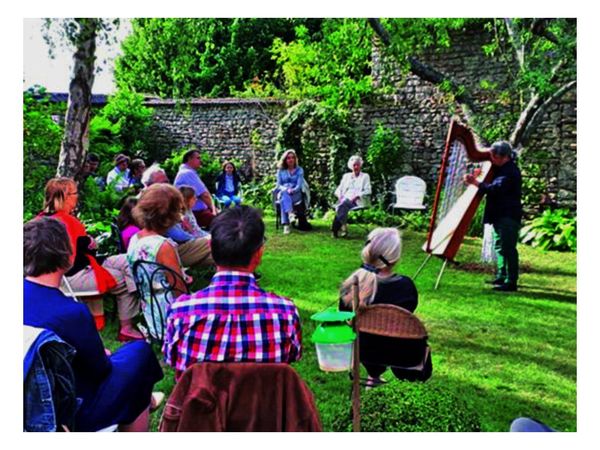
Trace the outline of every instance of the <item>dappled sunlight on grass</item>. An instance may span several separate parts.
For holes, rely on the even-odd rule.
[[[433,257],[415,281],[419,292],[419,305],[416,312],[428,329],[433,355],[433,376],[427,383],[439,384],[464,400],[480,414],[483,431],[507,431],[512,419],[522,415],[535,417],[560,430],[576,431],[576,254],[551,252],[545,253],[529,247],[519,246],[523,267],[517,293],[496,293],[484,281],[492,275],[492,268],[480,263],[481,240],[468,238],[457,256],[458,265],[448,264],[437,291],[434,286],[442,261]],[[350,381],[347,373],[325,373],[319,370],[315,350],[310,338],[316,324],[309,319],[311,315],[337,303],[339,286],[360,264],[360,251],[364,243],[363,228],[350,225],[350,238],[331,239],[328,222],[314,221],[315,231],[306,233],[293,230],[289,236],[275,230],[273,218],[266,218],[268,241],[260,270],[262,277],[259,284],[265,289],[294,300],[300,311],[303,330],[303,358],[294,366],[313,391],[325,430],[331,430],[336,419],[350,410]],[[405,231],[403,235],[403,256],[395,272],[412,277],[427,255],[420,249],[425,241],[424,233]],[[156,388],[169,393],[173,386],[173,372],[167,367],[164,379]],[[114,323],[103,334],[110,346],[116,348]],[[153,429],[157,429],[159,414],[153,416]],[[388,371],[384,377],[392,381],[393,375]]]

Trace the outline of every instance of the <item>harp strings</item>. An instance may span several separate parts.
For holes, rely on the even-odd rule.
[[[465,145],[462,140],[456,139],[451,143],[448,163],[444,177],[445,177],[444,183],[441,195],[441,205],[438,211],[436,222],[437,223],[444,219],[458,199],[463,195],[467,188],[463,180],[464,175],[481,166],[481,164],[471,161],[468,156]]]

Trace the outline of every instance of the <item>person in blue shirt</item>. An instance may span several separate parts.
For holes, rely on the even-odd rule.
[[[499,291],[516,291],[518,276],[518,256],[517,245],[522,212],[521,194],[522,186],[522,178],[520,170],[516,164],[511,146],[508,142],[500,141],[492,145],[490,155],[494,168],[493,177],[491,183],[479,182],[474,174],[467,174],[464,178],[465,183],[477,186],[479,192],[487,196],[484,214],[484,223],[488,223],[493,225],[494,248],[497,256],[497,265],[496,278],[490,282],[494,285],[493,289]]]
[[[276,177],[276,194],[280,204],[281,222],[283,226],[283,234],[290,234],[289,219],[289,214],[294,210],[298,218],[298,229],[307,231],[312,228],[306,218],[306,206],[304,202],[302,189],[305,184],[303,168],[298,165],[298,159],[295,150],[289,148],[283,154],[278,163],[278,169]]]
[[[212,200],[212,196],[201,179],[197,171],[201,167],[202,163],[199,150],[194,148],[184,153],[181,165],[174,181],[174,186],[178,188],[184,185],[191,186],[195,191],[198,200],[194,206],[193,212],[199,225],[204,228],[209,228],[217,212]]]
[[[217,189],[216,196],[220,202],[222,202],[225,207],[229,207],[232,203],[238,207],[241,203],[241,199],[239,195],[241,181],[234,164],[227,160],[223,165],[222,173],[216,179]]]
[[[83,400],[75,418],[75,431],[96,431],[118,423],[122,431],[147,431],[149,423],[149,409],[152,405],[152,391],[154,384],[163,378],[162,370],[149,344],[141,340],[125,344],[112,354],[105,348],[95,326],[94,320],[87,306],[64,295],[59,288],[64,274],[72,265],[74,258],[66,228],[60,221],[48,217],[41,217],[26,223],[23,229],[24,281],[24,325],[50,330],[75,349],[75,355],[72,364],[75,380],[76,395]]]

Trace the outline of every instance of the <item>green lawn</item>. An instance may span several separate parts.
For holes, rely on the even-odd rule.
[[[433,376],[429,381],[450,390],[480,413],[482,431],[507,431],[512,419],[519,416],[536,417],[554,428],[566,431],[576,431],[576,253],[542,253],[529,247],[520,246],[522,269],[518,293],[495,293],[483,282],[492,275],[491,268],[478,264],[481,245],[480,239],[466,239],[456,259],[465,264],[447,267],[438,290],[433,289],[442,261],[432,258],[415,282],[419,291],[419,305],[416,312],[428,328],[433,356]],[[268,240],[262,266],[261,287],[294,300],[300,311],[303,329],[303,358],[294,366],[313,391],[325,430],[332,431],[335,419],[349,411],[350,382],[346,373],[330,374],[318,370],[315,350],[309,339],[316,325],[309,319],[312,314],[337,303],[338,286],[360,263],[360,253],[365,237],[364,228],[350,225],[350,238],[332,240],[326,222],[314,221],[315,231],[308,233],[293,232],[289,237],[275,232],[274,221],[267,219]],[[412,277],[426,256],[421,250],[425,237],[422,233],[404,232],[402,259],[395,271]],[[116,348],[116,325],[113,320],[103,333],[109,348]],[[165,378],[155,389],[169,393],[174,385],[172,370],[165,368]],[[152,429],[156,431],[161,411],[153,415]],[[389,371],[383,377],[394,378]]]

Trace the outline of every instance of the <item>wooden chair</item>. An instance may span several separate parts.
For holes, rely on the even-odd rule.
[[[160,297],[172,302],[178,294],[190,294],[189,289],[184,279],[174,270],[157,262],[138,260],[133,264],[132,272],[140,298],[146,303],[146,308],[150,308],[150,319],[148,319],[148,314],[144,313],[144,318],[148,327],[148,335],[151,341],[162,345],[164,338],[166,317],[165,316],[165,308],[161,307]]]

